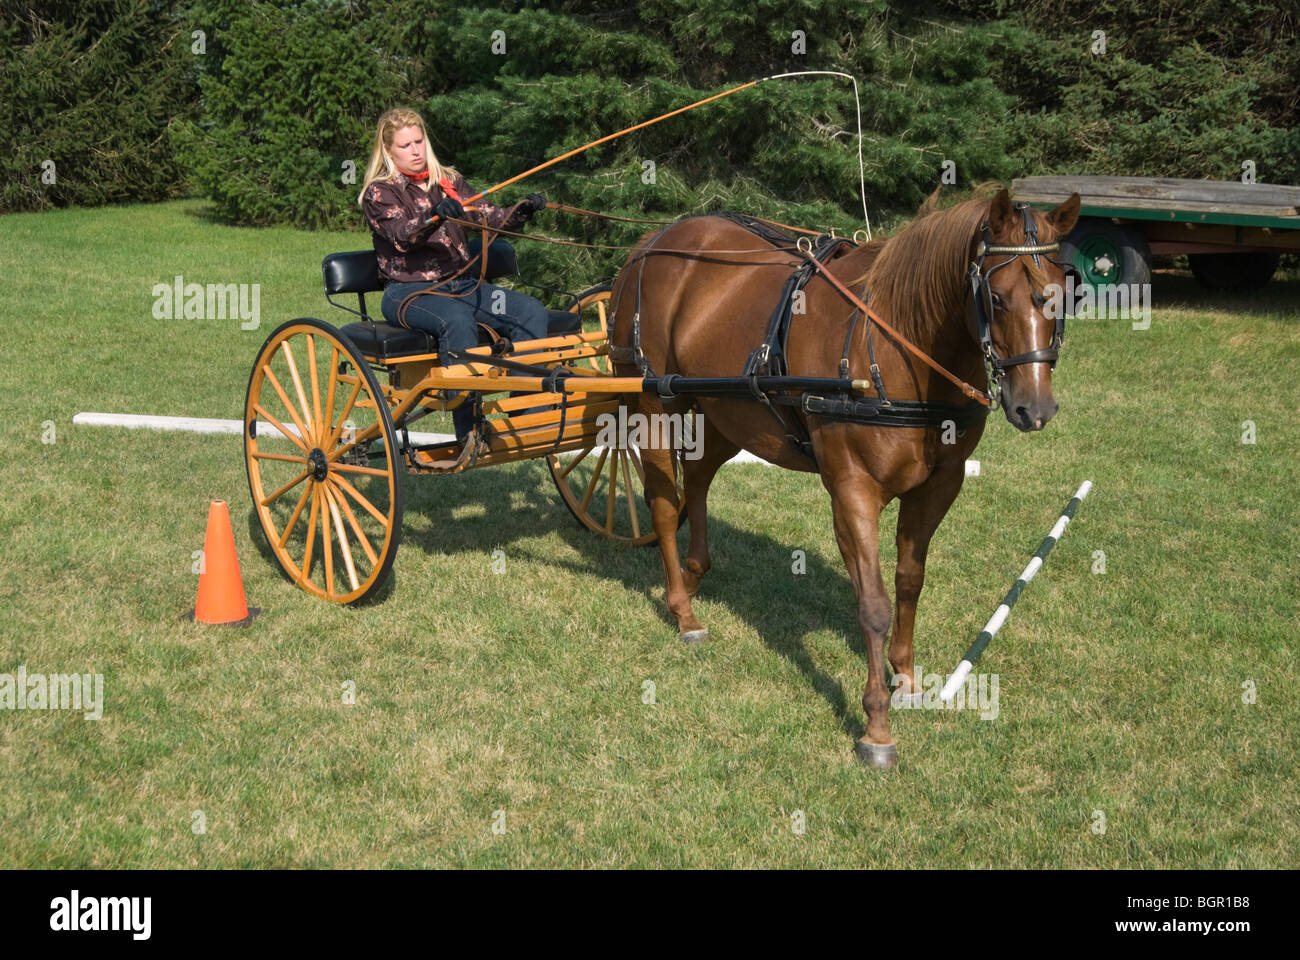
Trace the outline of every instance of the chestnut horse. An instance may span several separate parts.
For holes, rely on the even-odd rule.
[[[703,421],[702,459],[684,461],[684,488],[690,539],[683,570],[676,540],[678,505],[672,450],[644,449],[645,495],[658,537],[666,583],[666,602],[686,642],[702,641],[708,633],[692,611],[691,599],[710,565],[707,531],[707,495],[717,469],[742,449],[785,468],[819,473],[831,500],[835,535],[857,597],[859,623],[866,640],[869,673],[862,702],[867,718],[866,733],[855,746],[859,758],[874,766],[895,767],[898,753],[889,723],[883,647],[892,623],[889,657],[901,695],[920,696],[913,663],[913,629],[930,540],[962,487],[965,463],[982,437],[984,417],[959,434],[948,427],[875,426],[800,413],[814,456],[801,452],[770,410],[753,398],[689,396],[666,400],[647,392],[628,400],[642,414],[683,413],[697,406]],[[976,388],[993,389],[986,372],[995,370],[1005,416],[1019,431],[1039,431],[1055,414],[1050,362],[1055,360],[1054,322],[1044,314],[1046,285],[1065,281],[1059,264],[1027,254],[990,254],[986,280],[992,368],[980,347],[969,268],[986,255],[981,242],[1002,245],[1049,244],[1070,231],[1079,213],[1077,194],[1045,215],[1013,207],[1005,189],[991,200],[974,200],[916,219],[893,237],[853,247],[824,266],[859,295],[881,319],[943,367]],[[763,250],[764,242],[734,220],[704,214],[644,236],[613,284],[611,343],[623,349],[615,372],[627,376],[640,372],[627,358],[639,335],[640,355],[653,373],[707,378],[740,376],[749,353],[763,341],[769,317],[792,270],[804,261],[788,247]],[[792,317],[785,354],[791,376],[839,377],[853,307],[825,278],[814,273],[805,288],[804,314]],[[860,319],[853,325],[847,351],[850,378],[869,378],[868,328],[888,398],[969,405],[961,390],[910,355],[878,327]],[[879,514],[894,497],[902,499],[897,523],[896,614],[892,613],[880,566]]]

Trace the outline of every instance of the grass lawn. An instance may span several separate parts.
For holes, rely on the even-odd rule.
[[[446,478],[408,477],[404,535],[391,592],[367,608],[339,608],[310,597],[279,576],[253,523],[239,437],[72,426],[77,411],[240,418],[252,358],[273,327],[298,315],[346,321],[323,301],[318,263],[327,252],[368,247],[368,236],[215,226],[195,201],[0,217],[5,383],[0,409],[9,461],[0,513],[0,673],[103,673],[103,719],[66,711],[0,710],[0,865],[8,867],[1300,867],[1295,684],[1300,286],[1293,275],[1248,298],[1206,295],[1188,275],[1159,274],[1151,329],[1135,332],[1127,320],[1073,322],[1054,383],[1062,411],[1043,433],[1027,437],[996,416],[975,456],[983,462],[936,536],[917,622],[917,660],[926,672],[950,672],[1082,479],[1096,487],[977,669],[999,675],[997,719],[970,711],[895,711],[901,766],[889,775],[865,769],[852,756],[867,662],[819,479],[761,466],[728,466],[713,487],[714,566],[695,605],[712,638],[687,648],[666,616],[657,552],[606,543],[573,522],[540,462]],[[246,631],[186,623],[198,584],[192,569],[211,498],[229,499],[248,602],[265,610]],[[156,320],[152,288],[179,275],[187,282],[260,284],[261,327],[242,331],[238,320]],[[892,593],[892,505],[883,549]],[[791,573],[793,550],[806,551],[806,574]],[[547,278],[577,290],[598,277]],[[492,573],[495,549],[505,551],[506,574]]]

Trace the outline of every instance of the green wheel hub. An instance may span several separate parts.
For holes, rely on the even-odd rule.
[[[1084,239],[1074,256],[1074,265],[1081,273],[1085,282],[1094,286],[1102,284],[1117,284],[1125,281],[1121,275],[1123,271],[1123,252],[1111,237],[1094,234]]]

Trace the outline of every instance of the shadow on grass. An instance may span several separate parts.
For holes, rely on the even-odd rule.
[[[600,575],[639,593],[676,635],[676,623],[655,591],[662,587],[662,568],[656,547],[633,547],[609,542],[580,526],[561,500],[543,463],[537,462],[508,471],[479,471],[460,476],[413,478],[406,488],[406,515],[421,514],[429,523],[424,530],[405,529],[404,540],[432,555],[472,555],[475,563],[494,549],[525,540],[559,535],[581,559],[533,557],[577,574]],[[866,679],[864,642],[857,621],[855,595],[841,563],[827,564],[815,553],[808,553],[806,575],[798,577],[798,600],[773,602],[773,570],[788,565],[791,543],[729,524],[712,515],[709,522],[715,564],[701,587],[701,599],[726,605],[735,616],[748,623],[771,650],[789,661],[801,671],[812,688],[829,704],[845,733],[856,740],[866,732],[856,695],[851,699],[837,680],[820,669],[804,644],[805,635],[823,629],[839,633],[864,659],[863,683]],[[722,554],[738,558],[773,557],[772,564],[721,561]],[[679,544],[686,545],[686,527],[679,531]],[[825,522],[830,525],[829,502]]]
[[[1279,270],[1267,284],[1256,291],[1246,292],[1212,291],[1201,285],[1188,270],[1155,270],[1152,281],[1153,311],[1165,309],[1212,310],[1237,315],[1300,321],[1300,276]]]

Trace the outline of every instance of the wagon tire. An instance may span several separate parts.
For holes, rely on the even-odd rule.
[[[1188,256],[1189,267],[1196,278],[1207,289],[1216,291],[1247,292],[1257,290],[1269,282],[1280,263],[1280,254],[1263,252],[1192,254]]]
[[[311,317],[285,322],[269,335],[256,357],[247,390],[242,434],[249,488],[255,514],[276,563],[287,578],[311,594],[339,604],[356,604],[371,599],[388,579],[400,540],[403,505],[403,465],[388,402],[364,356],[347,336],[333,326]]]
[[[1151,282],[1151,253],[1145,236],[1138,229],[1114,224],[1102,219],[1085,218],[1061,241],[1060,256],[1062,261],[1075,267],[1082,276],[1084,283],[1095,288],[1101,284],[1122,285],[1136,284],[1143,285]]]

